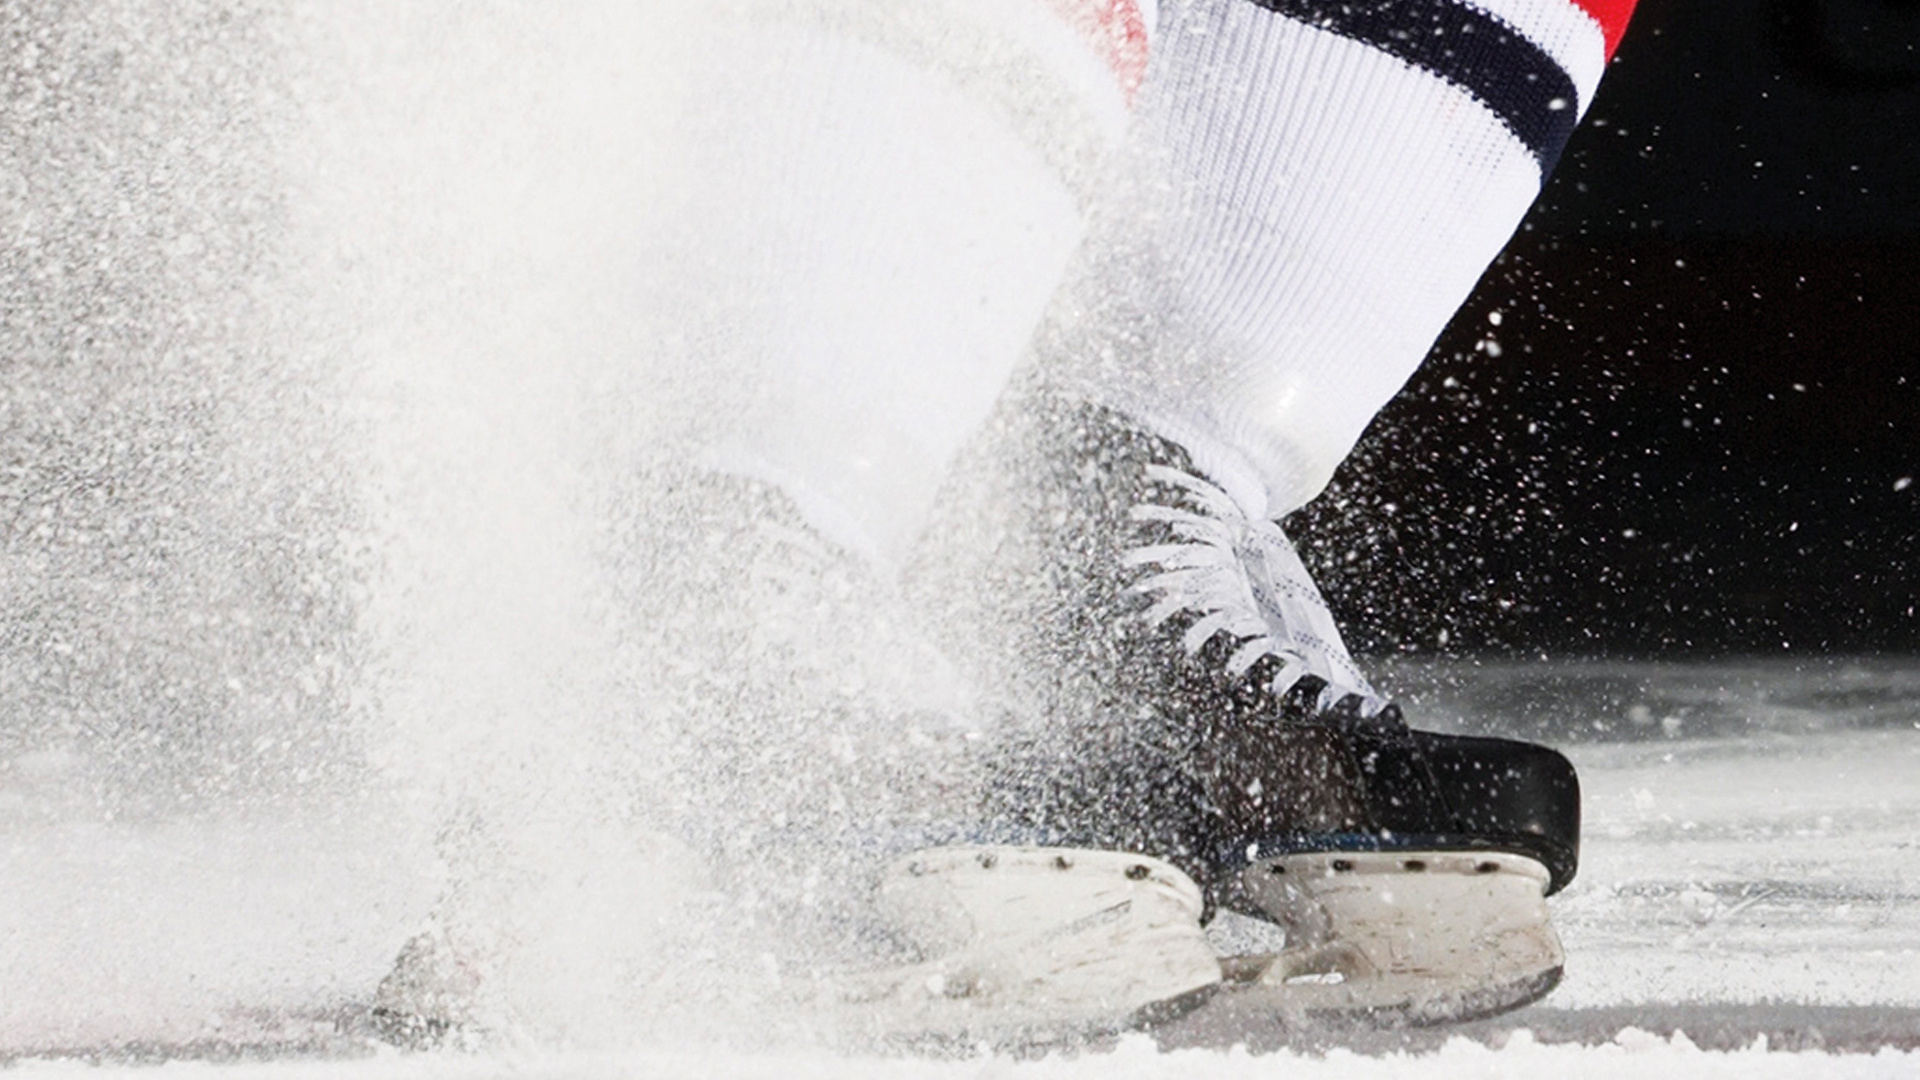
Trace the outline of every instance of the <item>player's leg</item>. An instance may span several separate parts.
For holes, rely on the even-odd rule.
[[[1427,0],[1355,5],[1308,0],[1182,0],[1166,3],[1136,137],[1135,180],[1087,248],[1091,268],[1050,323],[1048,357],[1054,377],[1088,400],[1119,410],[1178,442],[1258,516],[1279,517],[1315,496],[1373,416],[1401,386],[1527,211],[1592,94],[1630,0],[1498,0],[1482,4]]]
[[[988,410],[1027,344],[1082,234],[1094,182],[1128,115],[1123,57],[1044,0],[748,0],[716,6],[690,50],[719,61],[690,75],[673,166],[688,178],[674,217],[681,223],[648,298],[654,315],[674,330],[674,425],[618,546],[647,557],[636,587],[633,670],[648,672],[658,710],[685,734],[674,742],[678,830],[726,874],[752,875],[737,891],[797,919],[832,910],[851,878],[849,858],[883,834],[926,826],[959,781],[968,724],[965,695],[898,596],[889,567],[923,519],[946,461]]]
[[[1289,957],[1269,970],[1280,986],[1298,975],[1352,976],[1337,993],[1287,992],[1303,1008],[1382,1007],[1429,1019],[1510,1005],[1551,985],[1559,959],[1539,901],[1573,872],[1578,790],[1566,761],[1545,749],[1411,732],[1349,657],[1323,600],[1273,519],[1313,497],[1376,411],[1405,380],[1523,214],[1594,87],[1623,11],[1594,13],[1563,0],[1471,6],[1440,0],[1354,6],[1286,0],[1183,0],[1165,5],[1133,163],[1137,182],[1114,203],[1040,337],[1041,368],[1024,400],[1004,410],[998,465],[983,482],[1011,514],[988,533],[994,566],[951,561],[943,570],[999,576],[1002,597],[983,625],[1022,626],[984,666],[1031,673],[1009,710],[1042,718],[1001,776],[998,814],[1086,842],[1161,853],[1206,879],[1216,900],[1290,924]],[[1427,920],[1411,953],[1358,898],[1378,898],[1390,873]],[[1445,976],[1404,979],[1394,956]]]
[[[858,921],[861,895],[834,911],[834,890],[869,881],[865,853],[969,838],[974,718],[963,703],[919,698],[939,662],[923,648],[924,614],[896,599],[890,568],[921,528],[948,462],[985,417],[1027,347],[1074,249],[1125,121],[1146,27],[1132,0],[886,1],[834,7],[837,19],[819,27],[744,28],[767,55],[740,102],[722,100],[723,115],[768,110],[741,130],[724,123],[693,154],[726,182],[691,218],[699,250],[723,252],[702,289],[726,298],[708,332],[717,370],[731,373],[709,415],[725,419],[700,437],[707,484],[749,484],[793,511],[788,534],[804,533],[837,567],[776,574],[782,587],[741,591],[726,603],[750,638],[671,633],[663,648],[703,642],[695,667],[716,691],[692,695],[702,731],[688,747],[724,751],[683,771],[696,806],[724,806],[705,848],[724,866],[752,868],[751,889],[815,956],[836,931],[813,915]],[[852,1024],[878,1034],[1000,1039],[1018,1030],[1111,1025],[1137,1009],[1214,984],[1220,971],[1197,926],[1198,896],[1177,869],[1143,857],[961,845],[910,853],[883,871],[876,914],[912,946],[913,963],[816,984],[855,1005]],[[812,587],[845,580],[854,590]]]

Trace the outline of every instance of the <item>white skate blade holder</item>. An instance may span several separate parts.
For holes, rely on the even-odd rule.
[[[1302,1023],[1351,1021],[1412,1025],[1466,1020],[1505,1011],[1543,997],[1558,981],[1564,966],[1563,948],[1549,923],[1545,896],[1550,874],[1539,862],[1512,853],[1470,852],[1316,852],[1257,859],[1241,874],[1244,895],[1287,931],[1287,946],[1278,953],[1226,960],[1227,977],[1235,995]]]
[[[1200,926],[1203,894],[1183,872],[1160,860],[1133,854],[1064,848],[1000,846],[955,846],[920,851],[890,864],[882,875],[876,900],[884,916],[919,949],[924,961],[840,980],[839,998],[857,1010],[875,1033],[906,1040],[1000,1041],[1115,1030],[1202,996],[1221,981],[1221,967]]]

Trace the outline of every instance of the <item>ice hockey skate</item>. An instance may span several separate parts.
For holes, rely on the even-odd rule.
[[[1228,991],[1299,1022],[1434,1023],[1487,1015],[1535,1000],[1556,985],[1564,962],[1544,898],[1572,878],[1577,856],[1579,790],[1570,764],[1552,750],[1520,743],[1414,731],[1361,674],[1296,551],[1276,524],[1246,514],[1228,493],[1199,475],[1181,449],[1109,411],[1054,404],[1035,409],[1022,453],[1042,496],[1024,503],[1026,555],[1072,568],[1022,592],[1021,578],[1003,582],[1036,617],[1022,647],[1043,669],[1024,702],[1045,719],[1011,747],[990,795],[990,816],[1050,832],[1085,847],[1152,853],[1181,867],[1205,888],[1209,910],[1229,910],[1275,924],[1285,933],[1282,948],[1224,959]]]

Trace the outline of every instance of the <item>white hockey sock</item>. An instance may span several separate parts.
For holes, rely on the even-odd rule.
[[[1258,516],[1277,517],[1317,495],[1374,415],[1404,383],[1529,207],[1595,86],[1631,4],[1599,0],[1394,0],[1368,5],[1325,0],[1165,0],[1135,140],[1134,185],[1109,208],[1084,261],[1088,268],[1054,308],[1043,350],[1069,388],[1128,414],[1187,447],[1201,467]]]
[[[1027,344],[1084,229],[1084,209],[1126,122],[1128,87],[1144,64],[1144,27],[1133,0],[829,0],[806,3],[747,0],[734,18],[716,17],[710,55],[724,58],[729,70],[701,73],[688,96],[688,184],[681,249],[668,261],[669,318],[686,327],[679,371],[690,374],[693,432],[710,465],[774,482],[794,496],[813,523],[841,545],[889,559],[899,555],[922,523],[945,464],[981,421]]]

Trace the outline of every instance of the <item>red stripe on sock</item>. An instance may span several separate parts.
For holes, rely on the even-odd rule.
[[[1577,5],[1600,25],[1604,34],[1606,55],[1610,60],[1625,30],[1635,5],[1635,0],[1573,0]]]
[[[1048,0],[1055,10],[1084,35],[1097,52],[1107,61],[1127,98],[1130,102],[1144,79],[1149,51],[1149,32],[1136,0]]]

